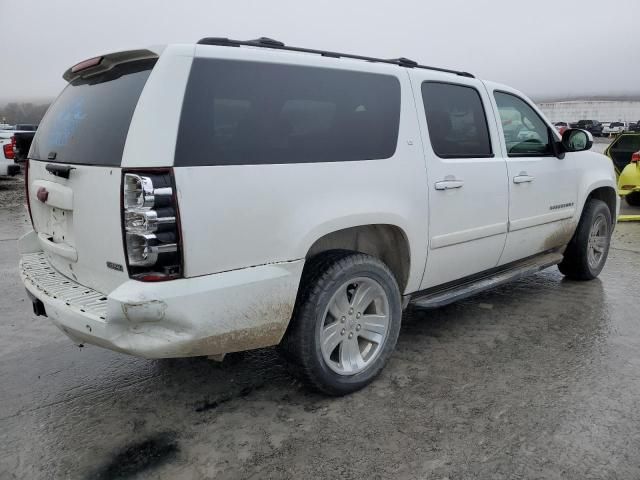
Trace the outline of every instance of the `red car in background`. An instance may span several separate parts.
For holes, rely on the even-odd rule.
[[[554,126],[558,132],[559,132],[561,136],[565,130],[570,127],[569,123],[567,122],[559,121],[561,122],[556,122],[555,121]]]

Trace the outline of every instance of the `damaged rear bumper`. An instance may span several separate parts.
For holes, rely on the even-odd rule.
[[[83,286],[62,275],[51,266],[44,252],[22,254],[20,262],[20,274],[29,294],[41,303],[50,320],[77,343],[87,343],[146,358],[159,358],[213,355],[264,347],[279,343],[286,329],[291,316],[303,267],[303,260],[265,265],[198,277],[151,283],[128,280],[107,295]]]

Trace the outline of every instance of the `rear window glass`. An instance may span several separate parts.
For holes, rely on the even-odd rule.
[[[104,73],[84,79],[77,79],[70,83],[51,106],[39,126],[30,152],[33,159],[78,164],[119,166],[132,116],[143,88],[155,63],[155,58],[121,64]]]
[[[213,59],[195,59],[185,95],[176,150],[175,166],[270,164],[345,161],[380,159],[392,157],[397,145],[400,111],[400,86],[396,77],[386,75],[311,67]]]
[[[488,157],[492,156],[492,151],[485,113],[481,98],[477,90],[466,86],[434,82],[423,82],[422,87],[422,93],[431,143],[435,153],[440,157],[445,158]]]

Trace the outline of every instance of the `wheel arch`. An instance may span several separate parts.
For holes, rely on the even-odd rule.
[[[333,250],[349,250],[374,256],[384,262],[394,274],[401,293],[405,291],[409,282],[411,271],[411,251],[408,237],[403,229],[395,225],[389,224],[366,224],[339,229],[329,232],[316,239],[308,249],[305,256],[307,260],[322,253]]]
[[[615,188],[608,185],[593,188],[588,195],[582,207],[582,212],[587,202],[591,199],[597,199],[603,201],[608,207],[611,214],[612,222],[615,226],[618,209],[618,197]]]

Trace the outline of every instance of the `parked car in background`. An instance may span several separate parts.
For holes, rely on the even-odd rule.
[[[640,159],[640,132],[623,133],[616,137],[605,151],[605,154],[612,160],[618,179],[618,194],[624,198],[630,206],[640,206],[640,164],[638,163]]]
[[[618,192],[626,201],[628,205],[636,207],[640,205],[640,150],[633,153],[629,164],[621,171],[618,181]]]
[[[639,150],[640,150],[640,133],[628,132],[624,132],[614,139],[609,146],[605,149],[604,154],[610,158],[613,163],[616,173],[618,176],[631,160],[632,154]]]
[[[13,136],[14,155],[15,161],[20,163],[26,160],[30,147],[38,127],[38,125],[32,124],[18,124],[16,127],[16,131]]]
[[[0,176],[12,176],[18,174],[20,171],[20,166],[15,163],[14,159],[13,130],[3,129],[5,130],[0,130]]]
[[[555,129],[562,135],[566,129],[570,128],[570,127],[568,122],[558,121],[560,122],[555,122],[554,125]]]
[[[593,136],[598,137],[602,136],[603,128],[602,124],[595,120],[579,120],[576,125],[576,128],[582,129],[590,132]]]
[[[87,60],[64,72],[67,85],[42,120],[28,158],[27,198],[33,229],[19,240],[20,273],[38,315],[45,315],[73,340],[149,358],[217,355],[279,344],[295,371],[312,387],[332,395],[344,395],[366,386],[380,372],[394,351],[404,307],[435,308],[556,264],[568,279],[596,279],[605,264],[619,206],[614,173],[606,156],[591,151],[592,134],[581,130],[566,130],[561,138],[530,99],[510,87],[478,79],[469,73],[425,67],[406,59],[388,60],[288,47],[271,39],[243,41],[206,37],[195,45],[170,45],[160,49],[120,52]]]
[[[9,159],[13,160],[13,154],[12,137],[15,132],[14,126],[7,126],[9,127],[0,130],[0,147],[2,150],[0,153],[0,158]],[[4,148],[4,146],[8,144],[12,146]]]
[[[34,124],[17,124],[13,129],[0,131],[0,145],[2,146],[4,158],[13,160],[16,162],[23,162],[26,158],[37,129],[38,125]]]
[[[607,124],[603,124],[603,129],[602,131],[603,135],[613,135],[621,133],[628,130],[628,123],[624,122],[611,122]]]
[[[631,123],[629,126],[629,131],[634,132],[640,132],[640,119],[639,121],[635,123]]]

